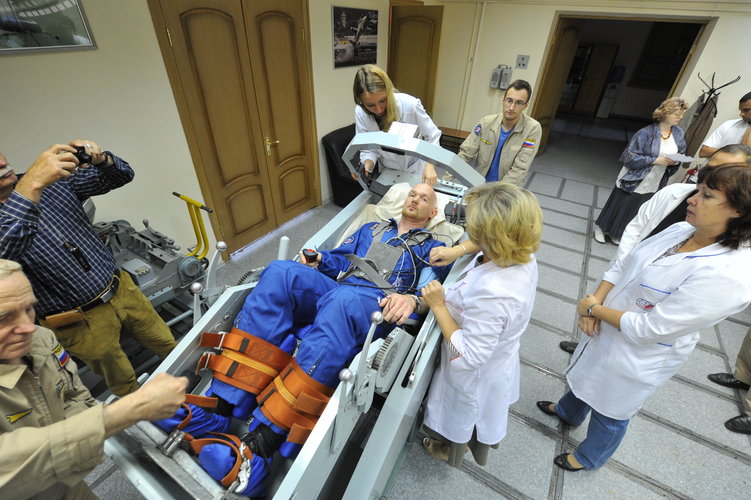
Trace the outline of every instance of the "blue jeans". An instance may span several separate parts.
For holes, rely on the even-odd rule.
[[[564,421],[573,426],[581,425],[590,411],[592,413],[586,437],[574,452],[574,456],[586,469],[595,469],[601,467],[615,452],[624,436],[630,420],[618,420],[602,415],[578,398],[569,389],[555,406],[555,411]]]

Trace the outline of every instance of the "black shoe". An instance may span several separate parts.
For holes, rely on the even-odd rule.
[[[568,460],[569,453],[566,453],[559,455],[554,458],[554,464],[565,471],[569,471],[573,472],[583,470],[586,468],[582,467],[575,467],[570,464]]]
[[[734,432],[746,434],[751,434],[751,416],[746,415],[742,415],[730,419],[724,423],[726,428]]]
[[[573,354],[578,345],[578,342],[566,341],[561,341],[559,344],[560,349],[568,353]]]
[[[711,381],[715,383],[726,387],[743,390],[747,390],[751,387],[750,385],[735,378],[732,374],[728,373],[716,373],[714,374],[710,374],[707,378]]]
[[[264,424],[260,424],[257,428],[247,434],[241,438],[250,448],[254,455],[258,455],[264,458],[268,458],[272,457],[286,439],[286,436],[275,433],[271,428]]]
[[[548,415],[556,417],[560,419],[559,415],[554,410],[555,403],[550,401],[537,401],[536,405],[542,412]]]

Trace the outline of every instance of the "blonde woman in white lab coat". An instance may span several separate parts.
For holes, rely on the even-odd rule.
[[[751,171],[744,165],[716,166],[698,186],[698,193],[688,199],[686,222],[681,222],[642,242],[627,255],[616,260],[605,274],[595,293],[584,298],[578,303],[579,327],[587,335],[575,351],[567,371],[567,381],[570,389],[556,404],[549,401],[538,401],[537,408],[571,425],[580,425],[591,410],[591,418],[586,437],[574,452],[561,454],[553,462],[561,468],[570,471],[600,468],[618,448],[629,422],[651,395],[678,371],[699,340],[699,330],[711,327],[729,316],[745,309],[751,301]]]
[[[422,442],[429,454],[454,466],[459,466],[467,449],[471,449],[478,465],[486,465],[488,447],[496,447],[506,434],[509,405],[518,400],[520,375],[519,341],[529,322],[533,306],[538,275],[534,253],[539,247],[542,228],[542,212],[534,194],[508,183],[493,182],[472,189],[467,193],[468,211],[467,233],[482,251],[465,269],[465,276],[445,291],[438,281],[430,282],[422,291],[423,300],[433,312],[443,335],[440,364],[434,376],[427,398],[424,428],[429,437]]]

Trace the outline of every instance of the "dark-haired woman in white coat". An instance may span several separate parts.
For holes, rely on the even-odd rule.
[[[617,259],[605,274],[595,293],[580,300],[578,307],[580,329],[587,335],[575,351],[567,371],[567,379],[570,389],[558,402],[540,401],[536,404],[540,410],[571,425],[580,425],[591,411],[591,417],[586,437],[573,453],[564,453],[555,458],[554,463],[567,471],[600,468],[617,449],[626,431],[629,422],[650,396],[679,370],[699,340],[699,332],[748,307],[751,300],[751,170],[744,165],[717,166],[704,177],[697,194],[689,198],[686,221],[675,224],[658,234],[643,241],[627,256]]]

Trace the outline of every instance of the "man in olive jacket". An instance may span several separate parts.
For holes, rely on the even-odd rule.
[[[540,123],[523,113],[527,106],[531,95],[531,86],[525,80],[514,80],[505,92],[502,106],[504,111],[498,114],[485,116],[474,129],[473,133],[466,138],[460,147],[459,157],[471,165],[486,178],[486,182],[499,181],[506,181],[521,187],[524,183],[532,161],[536,154],[542,133]]]

